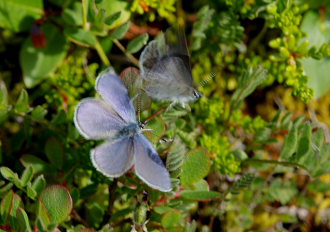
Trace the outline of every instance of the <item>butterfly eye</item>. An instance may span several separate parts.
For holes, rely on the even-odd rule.
[[[147,123],[143,122],[139,122],[139,127],[140,129],[144,129]]]
[[[199,92],[195,90],[193,90],[193,94],[196,99],[200,99],[198,98],[202,97],[202,94]]]

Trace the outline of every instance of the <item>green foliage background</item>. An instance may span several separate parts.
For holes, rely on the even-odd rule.
[[[330,3],[319,0],[219,0],[215,1],[143,0],[1,0],[0,5],[0,161],[1,168],[0,191],[0,230],[7,231],[244,231],[330,231],[330,147],[329,140],[330,110],[330,80],[328,73],[330,66]],[[75,107],[82,98],[95,96],[94,84],[97,74],[110,65],[120,74],[126,67],[138,66],[138,58],[145,45],[170,26],[177,25],[185,26],[195,82],[204,96],[186,108],[176,106],[166,111],[167,103],[142,99],[141,121],[148,120],[148,125],[155,133],[146,135],[153,142],[171,175],[173,192],[164,193],[151,189],[139,180],[131,170],[118,179],[109,179],[96,171],[89,158],[90,150],[98,143],[83,139],[74,127],[73,116]],[[171,142],[161,143],[165,138]]]

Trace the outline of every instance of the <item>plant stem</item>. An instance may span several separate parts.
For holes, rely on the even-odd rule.
[[[135,58],[132,54],[128,53],[127,52],[125,48],[117,39],[113,39],[113,41],[116,45],[127,57],[132,63],[138,67],[139,67],[139,60]]]
[[[248,163],[253,164],[253,163],[256,164],[270,164],[286,166],[290,167],[294,167],[302,169],[306,171],[308,171],[308,169],[303,165],[297,163],[285,161],[269,160],[258,159],[254,159],[250,158],[252,159],[247,159],[242,162],[243,163],[250,164]]]
[[[103,65],[109,66],[111,65],[109,60],[104,51],[101,45],[97,39],[95,46],[95,48],[102,61],[105,64]]]
[[[118,180],[119,179],[115,178],[112,183],[108,186],[109,196],[109,200],[108,207],[107,211],[104,216],[102,225],[108,224],[110,220],[112,215],[112,211],[115,199],[115,193],[118,186]]]
[[[86,2],[87,4],[86,0],[82,0],[83,17],[82,19],[83,23],[82,21],[83,25],[83,29],[86,30],[88,29],[87,22],[87,9]]]

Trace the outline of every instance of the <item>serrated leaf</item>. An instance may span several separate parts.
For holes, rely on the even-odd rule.
[[[6,0],[4,1],[0,1],[0,27],[2,27],[18,32],[22,31],[29,30],[34,21],[40,18],[43,14],[43,0],[31,0],[27,1],[23,0]]]
[[[186,152],[186,148],[185,145],[180,142],[180,140],[175,139],[173,143],[170,148],[169,152],[167,156],[166,163],[166,169],[167,167],[168,171],[173,172],[181,168],[182,164],[183,165]],[[171,175],[173,178],[172,172]]]
[[[145,33],[130,41],[127,46],[127,52],[130,53],[135,53],[137,52],[147,43],[149,36],[147,33]]]
[[[231,99],[231,106],[235,108],[239,106],[243,99],[244,99],[249,95],[261,84],[267,79],[267,70],[259,66],[260,67],[253,69],[251,66],[238,80],[238,86],[233,95]]]
[[[181,197],[188,200],[198,200],[196,201],[205,200],[210,200],[212,199],[220,196],[220,193],[218,192],[213,191],[193,190],[185,190],[180,193]]]
[[[130,22],[126,22],[128,23],[125,23],[116,28],[112,34],[109,36],[113,39],[119,39],[119,40],[123,38],[129,29],[130,27]]]
[[[59,169],[61,169],[62,168],[64,152],[64,149],[63,145],[60,141],[60,140],[55,137],[52,137],[48,139],[45,146],[45,153],[47,157],[52,164]]]
[[[24,89],[23,88],[16,103],[15,107],[15,111],[19,113],[25,113],[29,111],[30,109],[28,99],[28,94],[26,90]]]
[[[197,149],[190,151],[186,156],[186,158],[185,162],[182,166],[181,181],[183,185],[188,185],[196,182],[202,179],[208,174],[210,167],[210,162],[209,157],[207,153],[204,149]]]
[[[294,125],[293,128],[289,131],[288,135],[285,140],[282,149],[280,156],[280,158],[285,160],[291,157],[294,152],[296,151],[298,142],[298,130]]]
[[[200,49],[202,42],[206,37],[205,32],[210,24],[213,15],[215,11],[212,9],[207,5],[203,7],[198,11],[197,16],[198,20],[194,23],[193,28],[192,35],[193,39],[192,50],[196,50]]]
[[[106,24],[109,26],[110,26],[116,21],[120,18],[121,14],[121,11],[117,11],[119,12],[115,12],[115,13],[110,15],[107,17],[106,18],[104,22]]]
[[[42,107],[43,106],[38,105],[38,106],[34,108],[31,115],[33,119],[39,121],[43,120],[46,114],[47,114],[47,110]]]
[[[294,183],[283,183],[282,180],[277,178],[272,183],[269,188],[269,192],[268,193],[271,198],[272,199],[280,202],[284,205],[291,201],[294,196],[298,193],[298,191]]]
[[[312,148],[315,150],[320,150],[320,149],[324,142],[324,130],[320,128],[317,131],[312,134],[312,142],[313,140]]]
[[[60,185],[53,185],[48,187],[41,193],[40,198],[40,203],[38,204],[42,204],[42,208],[44,207],[51,222],[55,223],[59,223],[65,220],[69,215],[72,209],[72,199],[68,190],[64,187]]]
[[[26,213],[23,208],[18,208],[16,212],[16,216],[15,225],[16,230],[14,231],[21,232],[32,232],[32,230],[30,226],[29,219]]]
[[[66,27],[64,31],[64,32],[69,39],[79,44],[87,46],[95,46],[95,45],[97,42],[96,36],[90,31],[86,31],[82,29],[78,28],[72,28]]]
[[[49,23],[41,24],[41,29],[43,30],[45,37],[47,41],[45,47],[41,48],[36,48],[33,44],[31,38],[29,37],[25,40],[21,48],[20,53],[20,64],[22,68],[23,72],[23,76],[25,85],[30,88],[36,85],[51,74],[62,61],[65,57],[68,44],[65,37],[61,31],[54,25]]]
[[[21,179],[22,186],[25,187],[28,183],[29,182],[30,182],[33,176],[33,168],[30,166],[28,166],[23,172]]]
[[[297,158],[299,161],[302,157],[304,159],[305,157],[311,149],[311,144],[312,128],[310,124],[309,123],[305,123],[301,128],[299,131],[300,135],[299,136],[297,150]]]

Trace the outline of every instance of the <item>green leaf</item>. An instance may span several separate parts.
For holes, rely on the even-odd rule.
[[[146,131],[145,134],[148,139],[152,142],[154,143],[158,142],[160,138],[164,135],[165,131],[165,122],[159,117],[155,117],[148,121],[148,122],[146,126],[147,129],[152,129],[152,131]]]
[[[194,23],[193,27],[192,36],[193,39],[192,50],[197,50],[201,48],[202,42],[206,37],[205,32],[208,28],[212,19],[214,12],[215,12],[214,9],[209,9],[211,8],[207,5],[203,7],[202,7],[197,14],[197,16],[198,20]]]
[[[181,212],[176,210],[175,210],[167,212],[163,215],[161,221],[161,225],[167,229],[172,228],[178,227],[182,224],[183,218]]]
[[[106,22],[104,23],[110,26],[111,25],[120,18],[121,14],[121,11],[117,11],[119,12],[115,12],[115,13],[110,15],[107,17],[106,18],[104,22]]]
[[[16,230],[14,231],[21,232],[32,232],[32,230],[30,226],[29,219],[26,213],[23,208],[18,208],[16,212],[16,216],[15,225]]]
[[[28,183],[29,182],[30,182],[33,176],[33,168],[30,166],[28,166],[23,172],[21,179],[22,186],[25,187]]]
[[[311,144],[312,128],[310,124],[311,123],[305,123],[301,128],[299,131],[300,133],[298,141],[297,152],[297,159],[299,160],[303,159],[302,160],[306,159],[306,157],[311,150]]]
[[[31,166],[33,169],[35,174],[39,173],[50,174],[55,174],[56,172],[56,171],[53,166],[52,166],[46,162],[35,156],[31,155],[25,155],[20,158],[21,163],[26,167]]]
[[[242,189],[245,189],[249,187],[253,182],[255,178],[255,176],[253,174],[249,173],[244,175],[229,188],[228,192],[235,195],[239,194]]]
[[[96,1],[96,5],[98,9],[99,10],[100,10],[104,9],[106,14],[105,15],[105,19],[108,19],[109,17],[117,12],[121,12],[120,15],[120,16],[116,21],[112,22],[109,26],[110,29],[117,27],[122,24],[128,21],[130,18],[131,13],[129,9],[130,9],[130,3],[126,1],[120,0],[113,0],[109,1]]]
[[[168,155],[167,153],[166,164],[166,169],[167,167],[168,171],[173,172],[181,168],[182,164],[183,165],[186,152],[186,148],[185,146],[180,140],[176,139],[175,139],[171,146]]]
[[[129,29],[130,27],[130,22],[128,22],[116,28],[112,34],[109,36],[113,39],[122,39],[125,35]]]
[[[306,74],[309,78],[308,87],[312,88],[314,91],[314,96],[315,98],[319,98],[326,94],[329,91],[330,87],[330,80],[328,77],[327,72],[330,68],[330,59],[328,58],[324,58],[320,60],[318,60],[311,58],[305,58],[301,60],[302,66]]]
[[[288,0],[277,0],[277,7],[278,13],[282,13],[287,7],[288,3]]]
[[[309,191],[314,192],[325,192],[330,190],[330,184],[319,180],[315,180],[315,181],[308,183],[307,188]]]
[[[5,186],[1,186],[0,191],[0,198],[2,198],[13,186],[13,184],[11,183],[6,184]]]
[[[290,131],[289,131],[288,135],[285,140],[282,149],[280,156],[281,159],[285,160],[291,157],[294,152],[295,152],[297,148],[298,136],[298,130],[294,125]]]
[[[312,134],[312,139],[313,143],[312,146],[314,150],[320,150],[321,146],[323,145],[325,136],[324,134],[324,130],[320,128],[317,131]]]
[[[281,204],[285,205],[286,204],[292,200],[294,196],[298,193],[298,191],[294,183],[283,183],[281,179],[277,178],[272,182],[272,183],[269,188],[268,193],[271,199],[274,200],[281,202]]]
[[[38,221],[41,223],[43,229],[44,228],[48,228],[46,227],[52,223],[49,215],[45,206],[41,200],[39,199],[38,205],[37,216]]]
[[[206,200],[210,200],[212,199],[220,196],[220,193],[218,192],[213,191],[197,190],[185,190],[180,193],[181,197],[188,200],[195,200],[199,201]]]
[[[3,224],[8,224],[8,223],[12,226],[13,226],[12,221],[12,219],[16,217],[16,211],[19,207],[23,208],[23,204],[21,199],[19,195],[15,194],[13,191],[9,191],[2,200],[1,202],[0,209],[0,218]]]
[[[45,146],[45,153],[47,157],[52,164],[59,169],[61,169],[62,168],[64,152],[64,148],[62,143],[55,137],[52,137],[48,139]]]
[[[267,70],[260,66],[254,70],[251,66],[238,80],[238,86],[233,95],[231,99],[231,106],[235,108],[234,109],[238,107],[241,102],[249,95],[261,84],[266,80],[267,76]]]
[[[34,200],[36,199],[34,198],[36,198],[38,194],[37,193],[32,187],[30,181],[27,185],[26,192],[27,192],[27,196]]]
[[[61,31],[55,26],[49,23],[41,24],[47,41],[45,48],[35,48],[30,37],[26,39],[21,48],[20,55],[20,64],[22,68],[23,72],[23,76],[25,85],[30,88],[36,85],[41,81],[49,76],[63,60],[65,56],[68,45],[65,37]]]
[[[3,80],[0,79],[0,124],[6,120],[9,109],[8,104],[8,92],[6,86],[6,85]]]
[[[134,53],[138,52],[147,42],[149,37],[150,36],[146,33],[143,34],[130,41],[127,46],[127,52],[130,53]]]
[[[15,173],[10,169],[6,167],[1,167],[0,170],[1,173],[4,178],[12,182],[15,181],[17,181],[19,179],[17,174]]]
[[[39,121],[43,120],[46,114],[47,114],[47,110],[42,107],[43,106],[38,105],[38,106],[34,108],[31,115],[34,120]]]
[[[32,25],[35,20],[41,18],[43,14],[43,0],[28,0],[30,1],[22,0],[6,0],[4,1],[0,1],[0,27],[6,28],[18,32],[28,30],[30,29]]]
[[[77,26],[81,26],[83,22],[83,10],[81,2],[74,2],[73,5],[72,9],[70,8],[65,8],[61,16],[63,20],[64,20],[66,24],[71,25]]]
[[[23,88],[16,103],[15,107],[15,111],[19,113],[25,113],[29,111],[30,109],[28,99],[28,94],[26,90],[24,89]]]
[[[46,210],[47,214],[48,215],[51,222],[55,223],[59,223],[65,220],[69,215],[72,209],[72,200],[68,190],[64,187],[59,185],[53,185],[48,187],[41,193],[40,200],[39,204],[43,214],[44,214],[43,210]]]
[[[182,169],[181,180],[183,185],[188,185],[198,181],[202,179],[208,174],[210,167],[210,162],[209,157],[207,153],[204,149],[196,149],[191,151],[187,154],[185,163],[183,164]]]
[[[65,28],[64,32],[69,39],[72,40],[72,41],[85,46],[95,46],[95,45],[97,42],[96,36],[90,31],[86,31],[82,29],[78,28],[72,28],[69,27]]]
[[[46,186],[46,181],[43,175],[38,176],[33,182],[32,185],[33,190],[39,195],[40,195],[43,190]]]

